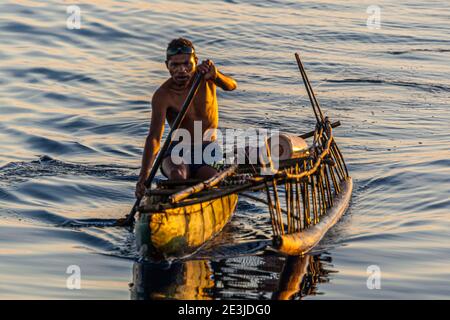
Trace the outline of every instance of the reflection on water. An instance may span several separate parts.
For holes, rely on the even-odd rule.
[[[149,262],[135,262],[133,269],[133,285],[131,291],[131,298],[136,300],[149,299],[168,299],[191,300],[204,300],[211,299],[212,291],[214,287],[213,272],[207,260],[192,260],[183,262],[176,262],[169,264],[153,264]]]
[[[324,257],[321,255],[307,255],[297,257],[293,256],[287,257],[283,270],[280,276],[278,290],[273,294],[272,298],[278,300],[286,300],[301,299],[306,296],[313,296],[321,294],[317,288],[318,284],[329,282],[328,274],[337,272],[324,267]],[[326,263],[331,262],[331,257],[326,258]]]
[[[324,267],[321,255],[306,255],[298,257],[284,257],[269,256],[265,257],[249,256],[239,259],[239,268],[233,268],[237,258],[224,259],[217,261],[211,261],[207,259],[179,261],[167,263],[135,262],[133,268],[133,280],[131,286],[131,298],[135,300],[173,299],[182,300],[188,300],[233,299],[252,296],[258,299],[288,300],[301,299],[306,296],[318,294],[317,283],[329,282],[327,275],[331,272]]]

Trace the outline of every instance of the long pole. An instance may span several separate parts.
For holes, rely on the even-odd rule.
[[[161,165],[164,156],[166,152],[170,146],[172,142],[172,138],[173,134],[179,127],[185,116],[190,105],[192,100],[197,92],[199,86],[202,78],[202,74],[197,73],[194,80],[193,84],[186,98],[181,110],[178,115],[173,124],[164,143],[157,156],[147,179],[144,184],[146,188],[150,188],[153,180],[156,175],[157,171]],[[119,219],[116,221],[115,225],[120,226],[128,226],[133,224],[136,213],[141,200],[141,198],[137,198],[129,214],[125,218]]]
[[[303,64],[300,59],[299,53],[295,53],[295,55],[300,72],[302,76],[303,81],[313,108],[314,113],[318,122],[324,122],[324,117],[319,104],[318,100],[317,100],[305,70]],[[320,119],[319,121],[319,117],[320,115]]]

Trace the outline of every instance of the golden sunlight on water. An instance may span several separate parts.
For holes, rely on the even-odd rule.
[[[70,299],[367,299],[448,299],[450,282],[448,246],[450,175],[448,122],[450,87],[448,3],[441,1],[378,1],[381,12],[379,29],[368,27],[370,1],[237,1],[155,1],[147,2],[99,1],[81,4],[81,30],[67,29],[67,7],[73,2],[3,1],[0,9],[2,36],[0,60],[0,298],[43,299],[65,298]],[[273,128],[296,134],[313,130],[315,120],[292,53],[299,51],[317,96],[326,115],[343,123],[334,132],[355,183],[349,210],[310,254],[302,258],[289,258],[263,249],[272,232],[266,207],[246,198],[240,198],[235,216],[220,235],[199,254],[161,270],[139,262],[134,233],[127,229],[108,227],[113,220],[127,213],[132,205],[143,146],[151,114],[150,100],[155,90],[169,76],[164,64],[167,42],[181,35],[193,40],[200,59],[211,58],[222,72],[236,78],[239,88],[232,92],[218,91],[220,128]],[[83,275],[81,291],[66,289],[67,267],[80,266]],[[381,290],[367,288],[367,267],[376,265],[381,269]]]

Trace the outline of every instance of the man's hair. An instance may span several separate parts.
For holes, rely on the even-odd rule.
[[[167,52],[172,49],[176,49],[180,47],[189,47],[193,49],[194,51],[194,56],[196,59],[195,49],[193,44],[190,40],[180,37],[181,38],[174,39],[169,43],[167,48],[166,51]],[[167,56],[167,60],[169,57],[170,56]]]

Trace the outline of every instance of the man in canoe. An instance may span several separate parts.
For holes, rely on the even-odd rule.
[[[206,179],[216,174],[216,170],[205,162],[202,155],[200,163],[193,161],[194,152],[203,151],[217,138],[214,133],[218,126],[218,107],[216,91],[217,86],[226,91],[231,91],[237,88],[236,80],[219,72],[217,68],[212,61],[208,59],[197,65],[198,59],[192,42],[182,37],[171,41],[167,47],[166,56],[166,65],[171,77],[158,88],[152,97],[152,114],[149,132],[146,139],[143,153],[141,170],[136,188],[136,197],[141,198],[145,192],[145,183],[152,165],[160,148],[161,140],[164,131],[165,119],[172,126],[193,83],[196,72],[200,72],[203,76],[197,92],[179,128],[189,133],[190,141],[181,141],[189,144],[192,151],[190,160],[183,163],[174,160],[172,151],[178,146],[175,140],[164,155],[161,167],[162,173],[170,180],[194,178],[201,179]],[[200,139],[194,129],[198,130],[200,123],[201,131]]]

